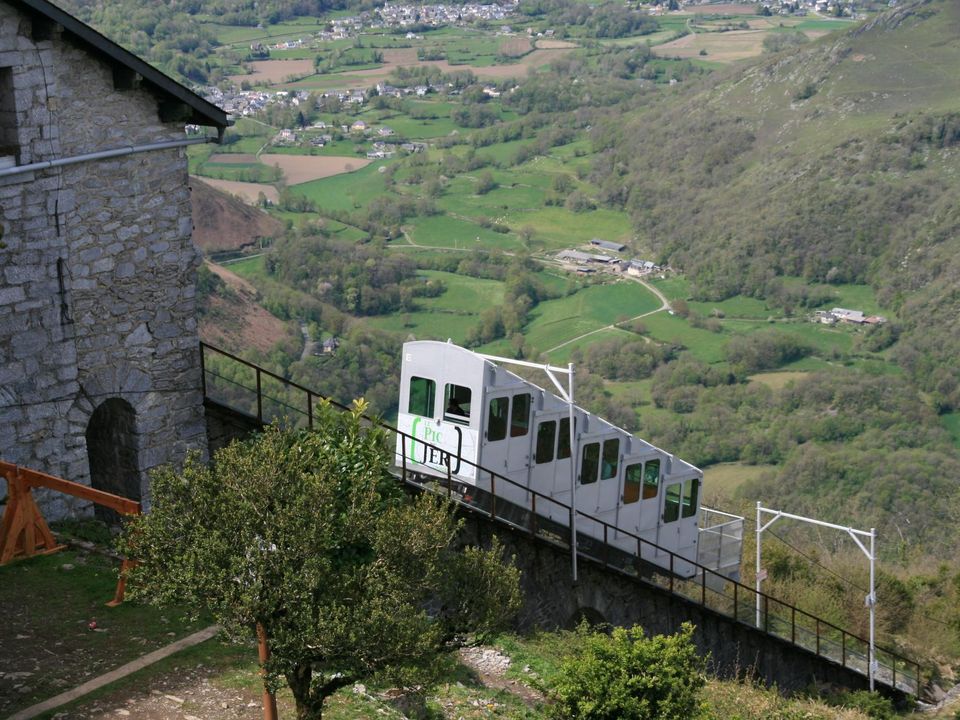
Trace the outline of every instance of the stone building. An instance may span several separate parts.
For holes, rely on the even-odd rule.
[[[185,145],[219,139],[228,123],[225,113],[45,0],[0,0],[0,458],[136,498],[146,497],[147,471],[160,464],[180,461],[188,450],[206,448],[195,301],[195,276],[199,257],[191,242],[192,229]],[[90,513],[61,494],[44,499],[48,518],[71,512]],[[185,135],[187,123],[217,130],[210,138]]]

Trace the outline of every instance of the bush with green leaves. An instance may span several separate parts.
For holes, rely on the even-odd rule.
[[[412,501],[387,473],[389,453],[385,431],[363,420],[364,403],[342,414],[324,404],[317,408],[315,431],[294,431],[271,427],[252,440],[235,443],[217,453],[211,466],[192,456],[181,472],[167,467],[152,475],[152,511],[130,523],[122,551],[140,561],[130,576],[131,595],[160,605],[187,604],[196,611],[209,610],[231,640],[250,643],[259,624],[264,628],[272,654],[265,668],[270,687],[289,684],[296,702],[298,720],[320,718],[325,700],[338,689],[368,677],[404,687],[428,684],[438,676],[458,639],[500,627],[519,607],[519,572],[504,560],[501,548],[459,550],[454,546],[459,526],[447,501],[425,493]]]
[[[829,704],[839,707],[858,710],[875,720],[895,720],[897,713],[891,700],[882,696],[876,692],[862,691],[847,692],[828,699]]]
[[[697,655],[692,639],[694,626],[686,622],[676,635],[645,637],[641,627],[614,628],[609,635],[591,630],[584,623],[577,631],[573,654],[564,661],[550,691],[554,701],[549,715],[556,720],[691,720],[704,716],[704,707],[699,694],[705,684],[705,659]]]

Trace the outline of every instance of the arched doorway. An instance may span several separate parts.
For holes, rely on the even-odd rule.
[[[141,501],[140,475],[138,467],[134,408],[126,401],[119,398],[111,398],[99,405],[92,414],[85,433],[90,471],[91,485],[95,488],[136,500]],[[111,524],[119,523],[118,513],[95,504],[95,517]]]

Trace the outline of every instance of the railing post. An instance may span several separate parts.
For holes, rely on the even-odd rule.
[[[258,422],[263,423],[262,406],[262,396],[261,375],[261,371],[259,367],[256,367],[255,371],[256,379],[257,409],[257,416]]]
[[[768,594],[763,596],[764,602],[764,630],[767,634],[770,632],[769,625],[769,598]]]
[[[313,405],[312,401],[313,393],[309,391],[307,393],[307,407],[308,423],[308,427],[311,431],[313,428]]]
[[[796,607],[791,605],[791,643],[796,645]]]
[[[402,470],[402,481],[406,483],[407,467],[406,444],[406,435],[402,431],[399,433],[401,441],[401,448]]]
[[[846,632],[841,629],[842,649],[842,660],[841,664],[846,668]]]
[[[821,654],[820,631],[820,622],[819,618],[815,618],[816,622],[816,633],[815,631],[816,639],[816,654],[819,655]]]
[[[530,521],[531,529],[531,535],[535,536],[537,532],[537,523],[536,500],[537,496],[534,492],[531,496],[531,523]]]
[[[706,574],[708,571],[705,567],[701,571],[701,576],[702,580],[701,585],[701,606],[706,607]]]
[[[738,589],[739,583],[734,581],[733,590],[734,590],[733,597],[733,604],[734,608],[733,617],[734,621],[738,621]]]
[[[605,566],[609,566],[609,553],[608,532],[609,524],[604,523],[603,527],[604,531],[604,540],[603,538],[604,546],[604,553],[603,560]]]
[[[669,590],[672,594],[674,591],[674,554],[670,551],[670,556],[669,569],[670,573],[669,578]]]
[[[496,478],[495,474],[491,473],[491,519],[496,519],[496,501],[495,478]]]
[[[447,495],[448,501],[452,496],[452,476],[450,464],[450,456],[451,455],[447,454],[445,463],[446,467],[447,483]]]
[[[892,671],[892,688],[896,691],[896,666],[897,662],[896,657],[892,657],[891,661]]]

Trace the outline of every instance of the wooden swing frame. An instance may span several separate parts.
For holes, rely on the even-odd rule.
[[[80,498],[111,509],[123,515],[139,515],[142,511],[141,504],[137,501],[0,460],[0,474],[8,483],[8,496],[7,505],[0,526],[0,566],[17,560],[57,552],[67,546],[57,543],[32,495],[32,488],[45,488]],[[123,558],[114,598],[106,604],[112,607],[123,603],[125,590],[126,574],[135,561]]]

